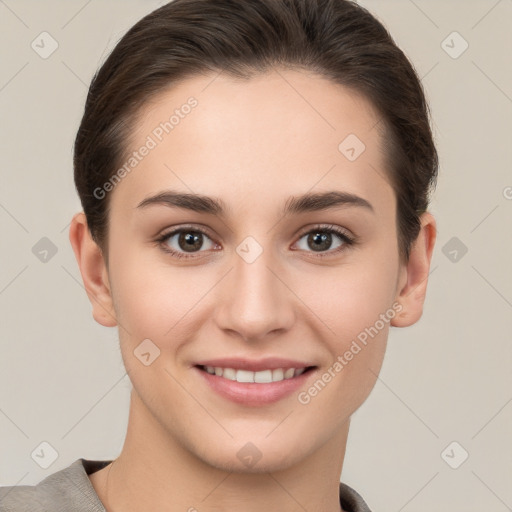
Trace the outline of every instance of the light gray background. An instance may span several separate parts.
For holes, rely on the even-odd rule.
[[[360,491],[375,512],[448,510],[470,512],[512,510],[512,350],[511,346],[512,310],[512,165],[512,75],[510,60],[512,48],[512,0],[437,1],[417,0],[368,0],[360,2],[380,18],[419,71],[430,102],[441,165],[438,187],[431,209],[438,221],[439,230],[423,319],[412,328],[391,330],[388,352],[375,390],[353,417],[342,480]],[[126,428],[130,385],[119,353],[117,331],[96,325],[68,239],[68,224],[74,212],[81,210],[72,179],[72,148],[91,76],[120,37],[139,18],[165,2],[145,0],[76,0],[56,1],[0,0],[0,76],[1,154],[0,221],[2,244],[0,272],[1,344],[0,369],[0,485],[34,484],[78,458],[111,459],[120,453]],[[30,47],[44,30],[50,33],[60,46],[45,60]],[[30,456],[46,440],[58,453],[58,458],[45,470]],[[31,250],[45,236],[57,247],[57,253],[43,263]],[[469,250],[454,263],[445,245],[455,236]],[[470,46],[457,59],[447,54],[461,50],[462,41],[449,35],[456,30]],[[457,470],[447,465],[459,461],[464,448],[470,456]],[[442,451],[455,440],[460,444],[443,459]]]

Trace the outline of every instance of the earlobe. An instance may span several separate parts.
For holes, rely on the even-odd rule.
[[[86,215],[82,212],[74,215],[70,226],[69,237],[80,271],[86,292],[92,305],[94,319],[100,324],[107,327],[113,327],[117,325],[108,275],[107,269],[101,249],[92,238],[87,224]]]
[[[399,283],[396,300],[402,307],[401,311],[391,322],[391,326],[402,327],[410,326],[415,323],[421,318],[425,299],[432,255],[436,237],[436,223],[434,217],[428,212],[424,212],[420,218],[421,226],[419,234],[411,247],[409,259],[406,265],[402,268]]]

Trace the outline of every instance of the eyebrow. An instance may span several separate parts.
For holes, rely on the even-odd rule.
[[[286,202],[282,210],[282,215],[296,214],[342,207],[361,207],[375,213],[373,206],[366,199],[351,193],[336,191],[329,191],[318,193],[307,193],[300,196],[292,196]],[[200,213],[205,213],[215,215],[221,217],[225,217],[228,210],[224,202],[220,199],[199,194],[185,193],[168,190],[144,199],[138,204],[137,208],[145,208],[152,205],[162,205],[170,207],[177,207]]]

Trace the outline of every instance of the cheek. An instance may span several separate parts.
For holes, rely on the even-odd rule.
[[[331,391],[324,394],[318,405],[325,399],[327,410],[329,401],[335,394],[339,403],[346,401],[345,407],[355,410],[371,391],[381,367],[385,352],[390,322],[396,315],[399,307],[394,301],[396,289],[398,254],[389,249],[352,259],[350,264],[342,265],[335,269],[330,269],[322,274],[316,271],[315,276],[302,281],[302,286],[297,288],[297,293],[315,314],[309,317],[321,330],[321,335],[332,359],[328,374],[325,378]],[[323,389],[321,383],[316,387]]]
[[[116,313],[119,325],[120,349],[125,367],[138,394],[148,403],[157,403],[164,382],[180,396],[178,388],[173,388],[174,382],[168,371],[174,376],[173,361],[183,343],[190,337],[185,331],[188,319],[187,314],[200,299],[202,286],[196,282],[190,280],[191,275],[137,258],[126,258],[117,266],[115,280]]]
[[[372,325],[379,319],[379,315],[386,312],[392,306],[396,291],[397,269],[395,263],[397,254],[389,254],[378,257],[372,254],[366,255],[355,256],[346,264],[342,264],[336,268],[328,268],[312,270],[310,274],[303,275],[295,284],[294,290],[301,299],[307,304],[323,323],[326,328],[326,333],[330,333],[330,337],[339,340],[332,345],[342,350],[347,341],[356,337],[362,330]]]
[[[335,417],[341,423],[365,401],[374,386],[382,365],[385,353],[390,322],[396,313],[392,306],[392,281],[379,273],[371,273],[368,268],[366,273],[348,272],[345,276],[334,279],[326,279],[323,294],[316,293],[310,297],[315,306],[311,308],[320,318],[322,322],[323,342],[331,356],[326,368],[321,369],[317,378],[309,388],[303,390],[298,397],[298,402],[314,409],[316,419],[330,425]]]
[[[112,265],[112,280],[114,284],[116,315],[121,328],[120,332],[125,350],[133,350],[143,339],[150,339],[163,351],[176,350],[181,339],[187,337],[184,332],[196,309],[200,307],[202,297],[212,286],[212,275],[208,267],[179,267],[166,264],[165,258],[155,256],[153,251],[127,252],[121,258],[117,258],[117,264]]]

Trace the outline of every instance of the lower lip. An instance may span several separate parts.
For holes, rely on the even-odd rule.
[[[276,382],[268,383],[242,383],[209,373],[195,366],[194,368],[214,391],[223,397],[237,403],[249,406],[261,406],[277,402],[298,390],[315,371],[315,369],[311,369],[296,377]]]

